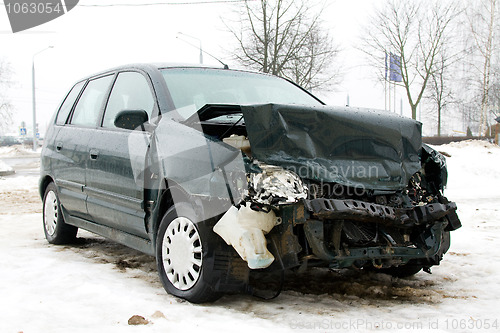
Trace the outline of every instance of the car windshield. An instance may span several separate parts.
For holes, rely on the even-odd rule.
[[[206,104],[222,104],[241,105],[274,103],[279,104],[322,105],[320,101],[298,87],[281,78],[269,75],[241,71],[201,68],[169,68],[161,70],[174,104],[180,115],[185,118],[189,117]]]

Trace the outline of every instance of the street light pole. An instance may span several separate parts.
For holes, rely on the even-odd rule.
[[[198,40],[199,44],[199,60],[200,64],[203,64],[203,56],[202,43],[201,39],[198,38],[190,35],[185,34],[181,32],[178,32],[178,34],[188,37],[193,39]],[[193,47],[194,45],[191,44]],[[191,43],[187,43],[189,44]]]
[[[36,113],[36,105],[35,84],[35,56],[44,51],[50,48],[53,48],[53,46],[47,46],[49,47],[45,48],[38,52],[33,55],[32,60],[32,95],[33,117],[33,151],[37,150],[38,141],[36,136],[37,132]]]
[[[203,54],[201,40],[199,41],[200,45],[200,51],[199,56],[200,60],[200,64],[203,64]]]

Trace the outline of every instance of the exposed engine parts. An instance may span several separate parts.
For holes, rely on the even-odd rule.
[[[251,173],[248,175],[249,181],[249,199],[254,202],[267,205],[293,204],[302,199],[306,199],[307,195],[307,189],[299,177],[291,171],[286,170],[281,167],[269,165],[255,161],[254,164],[258,165],[262,171],[262,173]]]

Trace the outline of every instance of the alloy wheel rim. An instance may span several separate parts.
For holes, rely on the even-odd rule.
[[[45,229],[48,235],[52,236],[55,232],[57,224],[58,214],[58,203],[56,194],[51,190],[47,195],[45,200],[44,211],[44,219]]]
[[[200,236],[196,227],[192,221],[185,217],[177,217],[169,224],[165,232],[162,243],[162,258],[164,270],[167,277],[174,287],[180,290],[187,290],[193,287],[200,277],[202,264],[202,246]]]

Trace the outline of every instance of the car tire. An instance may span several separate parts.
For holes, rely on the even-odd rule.
[[[193,303],[202,303],[214,301],[221,297],[221,293],[215,291],[212,282],[212,270],[207,263],[210,262],[209,255],[211,250],[209,242],[211,230],[201,222],[197,223],[196,214],[191,205],[187,203],[178,203],[164,214],[158,230],[156,241],[156,254],[158,271],[162,284],[168,293],[187,300]]]
[[[46,188],[43,199],[43,224],[45,236],[49,243],[59,245],[74,242],[77,234],[78,228],[65,223],[62,213],[57,189],[54,183],[50,183]]]

